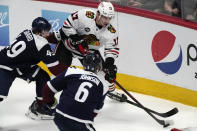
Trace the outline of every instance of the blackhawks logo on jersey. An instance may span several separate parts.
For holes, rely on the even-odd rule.
[[[108,29],[111,33],[115,33],[117,31],[115,29],[111,24],[108,28]]]
[[[86,11],[86,16],[89,18],[93,19],[95,14],[94,13],[90,11]]]

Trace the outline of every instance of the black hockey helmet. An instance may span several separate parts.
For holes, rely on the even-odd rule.
[[[88,54],[85,56],[84,56],[83,60],[83,64],[84,68],[86,71],[90,71],[96,73],[102,69],[102,62],[100,57],[99,54],[94,53],[90,53]]]
[[[41,17],[37,17],[37,18],[33,20],[32,25],[32,32],[36,34],[37,33],[43,33],[45,31],[49,31],[51,29],[51,25],[45,18]]]

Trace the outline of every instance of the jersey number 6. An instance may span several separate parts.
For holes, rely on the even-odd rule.
[[[75,100],[82,103],[85,102],[89,94],[89,92],[87,88],[84,87],[89,87],[90,89],[93,85],[91,83],[87,82],[83,82],[79,87],[79,88],[75,96]]]

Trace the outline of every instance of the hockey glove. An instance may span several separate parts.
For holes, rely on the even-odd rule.
[[[114,58],[110,57],[106,58],[105,62],[103,64],[103,69],[105,73],[106,73],[105,78],[108,82],[113,83],[116,78],[117,68],[115,64],[114,66]]]
[[[88,53],[88,44],[83,38],[83,36],[80,36],[76,34],[74,35],[70,35],[69,37],[71,38],[69,38],[71,42],[70,42],[73,47],[82,54],[83,54],[83,55]]]
[[[106,80],[111,83],[113,83],[116,78],[117,70],[117,69],[116,65],[111,65],[111,67],[110,65],[108,69],[105,69],[105,74],[106,72],[105,76],[105,80]]]
[[[114,60],[115,62],[114,58],[110,57],[109,57],[107,58],[106,58],[105,62],[103,64],[103,69],[105,70],[109,69],[113,64],[114,66]]]

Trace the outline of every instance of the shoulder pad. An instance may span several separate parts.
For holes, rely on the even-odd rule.
[[[86,16],[89,18],[94,19],[95,13],[91,11],[86,11]]]
[[[110,24],[107,28],[111,33],[115,33],[116,31],[114,27]]]

